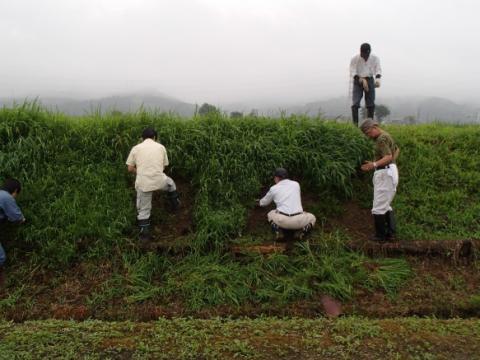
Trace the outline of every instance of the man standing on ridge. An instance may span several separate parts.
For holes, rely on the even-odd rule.
[[[25,222],[25,219],[20,209],[17,204],[15,199],[21,191],[21,185],[19,181],[15,179],[7,179],[4,184],[0,191],[0,224],[8,221],[14,223],[20,224]],[[1,244],[0,245],[0,288],[5,281],[5,279],[3,267],[5,263],[6,259],[6,254]]]
[[[265,196],[259,200],[259,205],[263,207],[269,205],[273,200],[276,205],[276,209],[269,212],[267,216],[268,220],[271,225],[273,230],[278,238],[281,230],[302,230],[302,236],[308,233],[315,225],[316,219],[313,214],[303,211],[301,200],[300,186],[298,182],[288,179],[288,172],[283,168],[277,168],[274,173],[274,179],[275,185],[271,187]]]
[[[152,206],[152,198],[153,192],[158,190],[167,191],[167,196],[172,210],[176,210],[180,204],[178,195],[174,181],[164,173],[164,168],[169,165],[169,162],[166,149],[163,145],[157,142],[157,132],[152,128],[146,128],[142,134],[143,142],[133,147],[126,162],[129,172],[136,174],[136,179],[135,186],[137,193],[137,198],[136,202],[137,210],[137,218],[140,229],[140,241],[148,241],[150,238],[150,218]]]
[[[375,230],[375,234],[372,240],[381,242],[394,239],[396,229],[396,222],[391,204],[395,196],[399,178],[396,163],[400,150],[390,135],[385,131],[380,128],[378,122],[371,119],[366,119],[361,125],[360,130],[367,136],[375,141],[375,157],[373,162],[367,161],[361,166],[361,170],[365,172],[374,171],[373,179],[374,193],[372,212],[374,218]]]
[[[380,87],[381,71],[380,61],[379,58],[371,53],[371,46],[367,43],[363,43],[360,48],[360,53],[352,58],[350,65],[350,79],[353,80],[352,95],[352,118],[354,125],[358,126],[359,113],[360,103],[365,92],[365,102],[367,110],[367,117],[372,119],[374,118],[375,104],[375,88]]]

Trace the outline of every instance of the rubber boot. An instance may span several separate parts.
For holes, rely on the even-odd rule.
[[[302,228],[300,236],[300,239],[304,239],[311,231],[313,228],[312,224],[307,224],[306,226]]]
[[[167,192],[167,197],[169,204],[170,209],[171,211],[175,211],[179,208],[180,204],[179,195],[177,191]]]
[[[150,229],[150,219],[141,219],[143,220],[138,220],[138,225],[140,229],[139,235],[139,239],[142,244],[144,244],[151,240]]]
[[[354,125],[358,127],[359,117],[359,107],[357,106],[353,106],[351,107],[352,111],[352,120]]]
[[[367,107],[367,117],[371,119],[375,118],[374,117],[374,114],[375,106],[370,106],[372,107]]]
[[[374,215],[375,231],[375,235],[373,236],[371,240],[379,242],[383,242],[385,241],[386,229],[386,215],[384,214],[382,215]]]
[[[6,282],[6,278],[5,271],[3,267],[4,266],[0,266],[0,288],[3,288]]]
[[[386,223],[386,232],[385,236],[387,240],[393,240],[395,239],[396,229],[396,222],[393,210],[392,211],[388,211],[385,215]]]
[[[270,223],[271,229],[275,237],[275,240],[278,240],[280,237],[280,230],[279,226],[272,221]]]

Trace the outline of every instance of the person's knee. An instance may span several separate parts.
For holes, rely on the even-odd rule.
[[[277,218],[269,216],[267,216],[267,219],[269,223],[274,223],[279,226],[280,226]]]

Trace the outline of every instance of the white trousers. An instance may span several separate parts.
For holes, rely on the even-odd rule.
[[[307,225],[312,223],[312,227],[315,225],[316,219],[314,215],[310,213],[306,212],[293,216],[287,216],[279,213],[275,210],[271,210],[267,215],[268,221],[274,223],[283,229],[293,230],[297,230],[301,229]]]
[[[373,178],[374,194],[372,210],[372,214],[377,215],[382,215],[389,211],[392,211],[391,202],[393,201],[396,191],[399,179],[397,166],[394,164],[390,164],[388,169],[375,170]]]
[[[151,214],[152,205],[152,201],[153,191],[145,192],[137,189],[137,197],[136,201],[137,213],[137,219],[142,220],[149,219]],[[173,180],[167,176],[164,188],[158,189],[158,190],[171,192],[176,190],[176,186]]]

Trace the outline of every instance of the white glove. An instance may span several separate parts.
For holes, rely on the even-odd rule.
[[[381,80],[380,78],[376,78],[375,81],[375,88],[379,88],[381,85]]]

